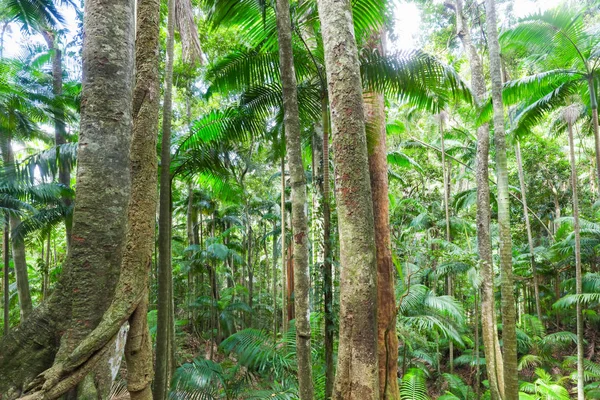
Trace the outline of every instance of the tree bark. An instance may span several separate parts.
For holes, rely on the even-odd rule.
[[[168,0],[167,34],[164,94],[163,104],[162,135],[160,170],[159,233],[158,243],[159,249],[158,308],[155,382],[154,383],[154,398],[161,400],[167,399],[170,381],[172,376],[174,329],[173,300],[171,256],[171,234],[172,226],[170,156],[171,133],[174,41],[175,0]]]
[[[322,30],[332,122],[334,154],[336,165],[336,195],[338,206],[341,263],[342,267],[340,281],[340,337],[338,355],[338,366],[333,399],[379,399],[377,335],[377,269],[373,209],[365,129],[364,109],[358,57],[350,2],[346,0],[318,0],[318,8]]]
[[[303,400],[312,400],[314,396],[312,376],[310,314],[309,294],[310,290],[310,284],[308,252],[308,220],[305,211],[307,202],[306,183],[306,178],[303,164],[299,113],[298,108],[297,87],[292,46],[292,32],[289,0],[277,0],[276,4],[280,67],[284,114],[284,126],[286,137],[286,144],[290,174],[292,210],[293,247],[295,319],[296,335],[296,351],[298,366],[299,398]]]
[[[500,242],[501,285],[502,303],[502,317],[503,329],[502,333],[504,356],[504,374],[505,398],[511,400],[518,399],[517,341],[516,336],[516,316],[514,294],[514,283],[512,267],[512,245],[510,227],[510,206],[504,121],[504,111],[502,97],[502,74],[495,5],[495,0],[486,0],[486,14],[490,64],[490,72],[492,83],[492,98],[494,113],[494,135],[496,151],[498,219]]]
[[[489,164],[489,124],[484,124],[477,129],[476,174],[477,196],[477,211],[476,218],[478,251],[479,255],[482,281],[481,293],[482,335],[490,390],[492,399],[496,400],[504,398],[503,361],[499,343],[495,311],[494,288],[494,277],[490,228],[491,211],[490,207]],[[480,104],[486,93],[486,86],[483,71],[482,61],[471,39],[470,28],[464,16],[462,0],[456,0],[457,31],[469,59],[471,74],[471,83],[477,103]]]
[[[386,121],[384,95],[377,93],[366,93],[365,98],[365,117],[373,128],[374,142],[369,153],[369,166],[374,216],[375,238],[377,262],[377,288],[378,350],[379,382],[379,395],[381,399],[399,399],[398,375],[398,338],[396,332],[396,305],[394,268],[392,260],[389,217],[388,175],[386,136]],[[383,50],[382,43],[379,49]]]

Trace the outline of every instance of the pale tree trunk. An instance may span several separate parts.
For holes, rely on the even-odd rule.
[[[327,97],[324,95],[321,102],[323,127],[323,140],[322,163],[323,172],[322,187],[323,209],[323,266],[324,318],[325,322],[324,343],[326,370],[326,375],[325,398],[328,399],[332,397],[335,374],[334,365],[334,332],[335,328],[333,304],[333,282],[331,246],[331,235],[329,191],[330,191],[329,170],[329,133],[330,129]]]
[[[302,158],[301,136],[297,94],[297,87],[292,46],[292,32],[289,0],[277,0],[276,4],[280,68],[282,84],[284,115],[284,125],[290,173],[292,212],[294,277],[294,297],[296,316],[296,352],[298,364],[299,398],[303,400],[312,400],[314,396],[312,377],[310,316],[309,294],[310,286],[308,254],[308,222],[305,209],[307,203],[306,180]]]
[[[492,83],[492,98],[494,113],[494,136],[496,152],[498,220],[500,241],[501,289],[502,298],[503,349],[505,396],[508,400],[518,399],[517,341],[516,336],[516,315],[514,295],[514,283],[512,267],[512,244],[510,228],[510,209],[505,132],[504,125],[504,113],[502,97],[502,74],[495,5],[495,0],[486,0],[486,15],[490,62],[490,72]]]
[[[195,241],[194,228],[197,223],[197,211],[194,205],[194,198],[193,187],[191,183],[188,183],[188,200],[186,218],[186,226],[187,230],[188,246],[198,245]],[[187,284],[188,297],[187,301],[188,313],[188,325],[191,331],[194,325],[194,315],[193,311],[194,295],[195,291],[194,286],[194,276],[191,264],[188,271]],[[189,119],[189,111],[188,113],[188,121]],[[188,104],[189,106],[189,99]]]
[[[175,0],[168,0],[167,34],[164,94],[163,107],[160,182],[159,217],[159,232],[158,243],[159,249],[158,306],[156,358],[156,372],[154,386],[154,397],[158,400],[163,400],[167,398],[172,374],[174,337],[173,293],[172,282],[171,251],[171,234],[172,226],[170,158],[172,103],[174,36]]]
[[[486,366],[492,399],[497,400],[504,397],[503,361],[499,343],[495,310],[494,289],[494,277],[490,228],[490,221],[491,217],[490,202],[489,174],[488,170],[489,160],[489,124],[484,124],[477,129],[476,173],[477,193],[477,211],[476,218],[478,251],[480,260],[482,282],[481,293],[482,335],[486,362]],[[468,57],[470,65],[472,87],[478,104],[486,96],[486,86],[483,71],[482,61],[471,39],[470,28],[464,17],[462,0],[456,0],[457,29],[458,35],[462,42]]]
[[[62,52],[59,48],[56,42],[55,32],[48,30],[42,30],[41,32],[51,53],[52,63],[52,91],[54,96],[59,99],[62,94],[63,88],[62,76],[63,72],[62,67]],[[58,158],[60,145],[66,144],[66,136],[65,113],[63,105],[59,102],[54,106],[53,113],[55,136],[55,142]],[[58,182],[69,189],[71,177],[69,165],[58,160]],[[69,248],[71,243],[71,238],[72,220],[68,217],[65,221],[66,236],[67,248]],[[71,206],[71,200],[66,197],[62,199],[65,206]]]
[[[579,209],[577,182],[577,172],[574,146],[573,123],[575,122],[578,112],[575,106],[569,106],[563,113],[568,125],[568,129],[569,151],[571,167],[571,178],[573,217],[573,224],[575,241],[576,295],[582,295],[582,272],[581,253],[580,232]],[[576,305],[577,345],[577,400],[584,400],[584,332],[583,305],[579,300]]]
[[[369,153],[369,166],[374,218],[376,252],[377,260],[377,289],[378,353],[379,381],[379,393],[380,399],[391,400],[399,399],[398,374],[398,338],[396,332],[396,322],[397,318],[396,309],[394,266],[392,260],[389,218],[388,175],[386,138],[386,121],[384,95],[377,93],[366,93],[365,98],[365,117],[372,127],[373,131],[373,143]],[[384,34],[377,35],[377,40],[381,42],[379,49],[383,54],[384,44]]]
[[[520,141],[517,141],[515,149],[516,155],[519,179],[520,183],[521,195],[526,226],[529,250],[531,255],[531,263],[534,292],[536,312],[538,318],[540,322],[543,322],[540,302],[539,285],[537,270],[535,262],[533,239],[527,204],[527,200],[525,183],[520,145]]]
[[[358,57],[350,1],[318,0],[318,8],[322,30],[332,122],[334,154],[336,165],[336,197],[338,204],[341,264],[340,291],[340,337],[338,355],[338,366],[333,399],[379,399],[379,387],[377,339],[377,267],[373,211],[364,118],[364,109]]]
[[[21,321],[23,321],[29,316],[33,309],[29,285],[26,258],[26,252],[24,238],[14,236],[16,228],[21,224],[21,220],[19,216],[15,214],[8,215],[10,230],[10,236],[12,247],[12,252],[17,288],[19,302]],[[13,153],[11,135],[5,131],[0,139],[0,151],[2,154],[4,166],[8,180],[15,182],[16,178],[14,154]]]

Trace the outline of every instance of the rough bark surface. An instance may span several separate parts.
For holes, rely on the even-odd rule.
[[[171,226],[172,222],[171,199],[170,152],[172,105],[174,38],[175,0],[168,0],[167,41],[167,56],[165,68],[165,76],[163,110],[160,181],[160,194],[158,240],[159,259],[158,266],[158,300],[156,362],[154,397],[159,400],[167,399],[168,389],[172,373],[172,350],[174,325],[171,259]]]
[[[336,197],[338,204],[341,266],[340,287],[340,337],[338,355],[338,364],[333,399],[379,399],[377,337],[377,267],[375,249],[375,238],[372,201],[365,130],[364,109],[358,57],[350,2],[346,0],[318,0],[318,7],[324,44],[333,138],[334,158],[336,166]]]
[[[284,115],[284,125],[290,175],[292,208],[294,295],[296,322],[296,351],[298,363],[299,398],[303,400],[312,400],[314,396],[312,376],[310,314],[309,296],[310,284],[308,256],[308,220],[305,211],[307,202],[306,179],[302,158],[300,123],[298,107],[297,91],[292,44],[292,32],[289,0],[277,0],[276,5],[280,68],[281,73]]]
[[[496,151],[496,155],[498,219],[500,244],[501,283],[502,305],[504,381],[504,395],[507,400],[518,400],[517,340],[516,335],[516,316],[514,292],[514,283],[512,267],[512,244],[510,228],[510,206],[504,121],[504,111],[502,97],[502,73],[495,4],[495,0],[486,0],[486,16],[490,63],[490,72],[492,84],[492,100],[494,112],[494,136]]]
[[[396,306],[394,268],[392,260],[389,217],[388,177],[386,138],[386,127],[384,99],[382,94],[373,93],[365,95],[365,115],[373,130],[374,144],[369,153],[369,166],[374,216],[375,237],[377,261],[377,288],[378,348],[379,376],[379,391],[381,399],[399,399],[398,374],[398,338],[396,332]]]
[[[490,201],[489,174],[488,170],[489,160],[489,124],[484,124],[477,129],[476,174],[477,196],[477,210],[476,219],[478,252],[480,260],[482,283],[481,291],[482,333],[488,378],[492,400],[501,399],[504,390],[503,377],[503,363],[499,344],[495,311],[494,288],[494,277],[490,228],[490,220],[491,216]],[[469,59],[471,74],[471,83],[476,100],[479,104],[486,94],[486,86],[483,71],[482,61],[471,39],[470,28],[464,16],[462,0],[456,0],[457,31]]]

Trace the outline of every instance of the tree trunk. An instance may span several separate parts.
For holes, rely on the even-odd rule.
[[[538,277],[535,262],[533,238],[531,228],[527,203],[526,190],[524,176],[520,146],[520,142],[517,141],[515,150],[516,154],[517,163],[520,185],[522,201],[527,233],[529,249],[531,256],[532,275],[534,291],[536,313],[540,322],[543,322],[540,302],[539,285]]]
[[[384,95],[377,93],[366,93],[365,98],[365,117],[372,127],[373,131],[373,139],[369,154],[369,166],[374,216],[375,238],[377,262],[377,289],[378,351],[379,381],[379,393],[380,399],[389,400],[399,399],[398,375],[398,338],[396,332],[396,323],[395,270],[392,260],[389,218],[388,175],[386,139],[386,121]],[[378,48],[383,54],[383,42]],[[383,35],[377,35],[379,40],[383,41]]]
[[[481,290],[482,336],[491,395],[493,400],[503,399],[504,395],[503,360],[499,344],[495,311],[494,288],[494,277],[490,228],[491,211],[490,206],[489,170],[489,124],[484,124],[477,129],[476,175],[477,191],[477,213],[476,218],[478,251],[481,262],[481,269],[482,285]],[[456,0],[457,30],[469,59],[472,79],[472,87],[475,93],[476,100],[479,104],[486,94],[486,86],[483,71],[482,61],[471,39],[470,29],[464,17],[462,0]]]
[[[197,211],[194,205],[194,197],[192,184],[188,182],[188,201],[186,219],[187,236],[188,240],[188,246],[198,245],[195,240],[194,228],[197,223]],[[191,332],[193,329],[194,320],[193,305],[195,299],[194,279],[193,269],[190,260],[190,265],[188,270],[187,285],[187,292],[188,322],[188,326]]]
[[[314,396],[312,376],[311,345],[310,312],[309,296],[310,290],[310,280],[308,252],[308,222],[305,210],[307,202],[306,179],[302,157],[301,135],[296,82],[292,44],[292,31],[289,0],[277,0],[276,4],[280,68],[282,87],[284,114],[284,128],[286,136],[286,145],[290,174],[292,213],[294,284],[294,297],[296,316],[295,322],[296,330],[296,350],[298,365],[299,399],[304,400],[312,400]]]
[[[154,398],[158,400],[167,399],[172,372],[173,359],[172,359],[174,340],[173,333],[174,327],[171,255],[171,232],[172,226],[170,158],[173,72],[175,0],[168,0],[167,44],[166,45],[167,51],[165,69],[165,77],[163,107],[163,122],[161,152],[159,216],[159,236],[158,240],[159,250],[158,305],[156,360],[156,369],[154,387]]]
[[[29,315],[33,309],[29,285],[26,258],[26,252],[24,238],[13,236],[17,228],[22,222],[19,216],[11,213],[9,217],[10,235],[15,275],[16,280],[20,311],[21,321],[24,321]],[[6,171],[7,179],[14,182],[16,178],[14,154],[12,148],[12,142],[10,133],[5,133],[0,140],[0,151],[2,154],[4,165]]]
[[[439,115],[440,133],[441,155],[443,182],[444,190],[443,188],[445,219],[445,240],[451,243],[450,210],[449,204],[450,194],[450,178],[451,164],[447,162],[446,158],[445,147],[444,132],[447,115],[445,111],[441,111]],[[449,360],[450,374],[454,374],[454,349],[453,342],[450,338],[449,343]],[[452,279],[451,273],[449,273],[447,277],[447,295],[453,296]]]
[[[286,223],[285,202],[286,204],[285,195],[285,154],[282,152],[281,167],[281,214],[280,218],[281,234],[281,259],[282,279],[281,283],[282,297],[282,333],[285,334],[288,330],[287,307],[287,286],[286,271],[287,267],[286,260]],[[282,143],[285,142],[282,131]]]
[[[53,113],[55,136],[55,140],[59,177],[58,182],[69,189],[71,177],[69,164],[62,162],[59,157],[59,146],[66,144],[66,129],[64,108],[61,101],[63,81],[62,80],[62,53],[56,43],[55,36],[55,32],[48,30],[42,30],[41,32],[51,53],[52,63],[52,90],[54,97],[60,99],[53,108]],[[65,222],[67,249],[70,247],[71,239],[72,219],[68,216]],[[71,200],[65,196],[62,203],[67,207],[71,205]]]
[[[495,5],[495,0],[486,0],[486,15],[490,62],[490,72],[492,83],[492,99],[494,111],[494,135],[496,151],[498,219],[500,242],[501,283],[502,305],[504,372],[505,395],[508,400],[518,399],[517,341],[516,336],[516,316],[514,296],[514,283],[512,267],[512,245],[510,227],[510,208],[506,148],[506,142],[504,126],[504,112],[502,98],[502,74]]]
[[[592,125],[595,143],[595,158],[596,162],[597,182],[598,182],[597,189],[600,190],[600,132],[598,118],[598,103],[596,94],[596,90],[593,78],[589,77],[588,80],[588,89],[590,97],[590,104],[592,111]]]
[[[326,375],[325,398],[329,400],[332,396],[335,376],[334,363],[334,332],[335,328],[333,304],[333,284],[330,224],[330,210],[329,193],[330,189],[329,172],[329,132],[330,128],[328,106],[328,100],[324,93],[321,103],[323,126],[323,138],[322,165],[323,173],[322,186],[323,208],[323,268],[324,316],[325,322],[324,343],[326,370]]]
[[[365,129],[364,108],[358,56],[349,1],[318,0],[318,9],[321,22],[330,101],[334,151],[336,166],[336,197],[338,204],[341,264],[340,291],[340,334],[337,374],[333,399],[379,399],[377,335],[377,267],[373,210]]]
[[[277,340],[278,324],[277,301],[277,254],[276,256],[277,248],[277,241],[274,233],[272,236],[272,285],[273,307],[273,339],[275,344]],[[273,232],[275,232],[276,227],[276,223],[273,221]]]
[[[568,124],[569,151],[571,167],[571,180],[573,211],[573,224],[575,240],[576,295],[582,295],[582,276],[581,253],[579,211],[579,207],[577,185],[577,172],[574,148],[573,125],[576,118],[576,112],[569,113],[569,111],[575,111],[571,105],[570,109],[565,110],[565,118]],[[579,300],[576,305],[577,345],[577,400],[584,400],[584,324],[582,308],[582,304]]]
[[[10,328],[10,301],[9,290],[10,286],[9,281],[9,247],[10,249],[9,240],[9,232],[8,215],[5,215],[6,220],[2,221],[3,229],[3,303],[4,307],[3,314],[4,323],[3,330],[3,336],[7,338]]]

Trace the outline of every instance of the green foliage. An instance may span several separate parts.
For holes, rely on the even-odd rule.
[[[425,374],[421,370],[412,368],[408,370],[406,374],[402,378],[400,386],[400,396],[401,400],[429,400],[426,388],[425,381]]]

